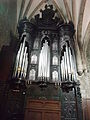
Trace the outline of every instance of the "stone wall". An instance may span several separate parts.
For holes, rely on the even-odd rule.
[[[90,72],[90,39],[88,44],[86,53],[87,57],[87,64],[88,72]]]
[[[16,18],[17,14],[17,0],[0,0],[0,51],[3,45],[9,45],[10,39],[10,35],[11,31],[13,33],[15,33],[16,24],[17,16]]]
[[[86,60],[87,68],[87,72],[82,74],[82,76],[78,76],[79,82],[80,80],[80,85],[82,96],[82,98],[89,99],[90,97],[90,40],[87,47],[86,56],[87,62]]]

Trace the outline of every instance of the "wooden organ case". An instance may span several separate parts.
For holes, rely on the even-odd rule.
[[[18,25],[19,41],[17,45],[17,49],[14,53],[14,62],[12,61],[13,66],[12,67],[11,77],[7,80],[8,88],[7,86],[7,91],[5,94],[7,99],[4,111],[6,113],[6,117],[2,117],[2,119],[12,120],[16,119],[17,120],[49,120],[53,119],[58,120],[82,120],[82,115],[81,98],[79,86],[78,81],[76,75],[77,72],[76,67],[75,55],[74,46],[74,39],[73,37],[75,32],[73,23],[71,22],[65,23],[62,18],[59,18],[55,16],[57,11],[53,10],[53,6],[51,5],[45,5],[45,9],[44,10],[40,10],[42,17],[38,14],[33,18],[30,21],[26,18],[22,19],[19,23]]]

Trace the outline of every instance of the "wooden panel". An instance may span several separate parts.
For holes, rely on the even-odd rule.
[[[44,116],[44,120],[53,120],[51,119],[56,120],[60,120],[60,116],[59,112],[53,111],[55,112],[45,112]]]
[[[26,109],[27,108],[31,108],[40,109],[45,109],[50,110],[48,109],[56,110],[60,110],[60,103],[57,101],[53,101],[39,100],[28,100],[27,105]]]
[[[14,54],[12,49],[9,47],[5,46],[1,49],[3,50],[0,52],[0,80],[7,80],[9,76],[10,74],[11,76],[11,69],[13,62],[13,55],[14,57],[13,53]]]
[[[42,120],[42,112],[40,111],[36,111],[28,110],[26,111],[25,120]]]
[[[26,109],[25,115],[25,119],[23,120],[52,120],[52,118],[55,120],[61,120],[60,117],[61,113],[60,115],[61,112],[60,111],[61,104],[60,106],[60,101],[54,101],[40,100],[34,100],[28,99]]]

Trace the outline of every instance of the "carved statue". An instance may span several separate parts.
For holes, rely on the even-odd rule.
[[[45,10],[40,9],[42,10],[39,11],[42,12],[42,18],[46,20],[52,20],[57,10],[53,10],[53,5],[47,5],[46,3],[45,8]]]

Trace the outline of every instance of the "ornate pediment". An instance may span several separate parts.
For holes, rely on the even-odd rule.
[[[40,12],[42,13],[42,19],[46,19],[44,20],[49,21],[53,19],[57,10],[53,10],[53,5],[47,5],[46,3],[45,8],[45,10],[42,10],[41,8]]]
[[[57,9],[54,10],[53,5],[47,5],[46,3],[45,8],[43,11],[42,9],[40,10],[41,14],[41,18],[40,15],[40,14],[35,15],[35,18],[36,24],[40,26],[40,27],[44,27],[45,25],[45,28],[47,24],[47,27],[53,26],[55,28],[59,22],[61,25],[63,23],[62,19],[57,17],[55,14],[56,12],[57,14]]]

